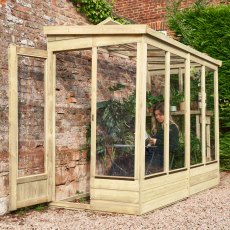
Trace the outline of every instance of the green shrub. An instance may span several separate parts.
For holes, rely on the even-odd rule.
[[[130,24],[130,21],[127,20],[114,14],[113,11],[113,1],[101,0],[72,0],[72,1],[80,12],[85,15],[90,22],[94,24],[97,24],[109,17],[110,17],[114,20],[122,24]]]

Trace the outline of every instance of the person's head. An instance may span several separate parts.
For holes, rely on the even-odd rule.
[[[157,122],[159,123],[163,123],[164,121],[164,104],[163,102],[159,102],[161,103],[157,103],[154,107],[153,110],[154,116]]]

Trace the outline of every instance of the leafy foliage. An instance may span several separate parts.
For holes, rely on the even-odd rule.
[[[128,98],[121,101],[115,99],[101,102],[97,103],[97,124],[98,128],[97,139],[97,154],[104,154],[105,148],[104,146],[110,146],[117,143],[129,144],[132,145],[134,144],[135,122],[135,94],[131,94]]]
[[[223,168],[229,169],[230,153],[229,154],[230,142],[230,81],[228,80],[230,76],[230,5],[208,6],[206,5],[206,1],[198,0],[191,8],[183,10],[179,10],[181,0],[174,2],[168,12],[168,23],[169,27],[175,34],[179,41],[209,55],[214,58],[222,60],[223,64],[219,71],[219,92],[220,114],[220,130],[222,134],[220,141],[221,164]]]
[[[200,79],[201,75],[200,71],[195,70],[197,69],[192,69],[191,74],[190,91],[190,98],[191,102],[194,101],[198,101],[198,94],[199,96],[201,81],[200,83],[201,77]],[[213,87],[212,88],[213,90]]]
[[[159,94],[157,96],[153,96],[151,92],[149,91],[147,91],[146,96],[146,107],[148,108],[152,108],[153,105],[159,102],[163,102],[163,99],[164,101],[163,95]]]
[[[183,92],[180,91],[174,88],[171,88],[170,93],[170,105],[172,106],[176,106],[181,102],[184,100],[184,96]]]
[[[76,5],[77,9],[78,10],[85,15],[88,19],[88,20],[94,24],[97,24],[109,17],[110,17],[114,20],[117,21],[122,24],[129,24],[131,23],[127,20],[114,14],[112,10],[113,10],[113,1],[101,0],[72,0],[72,2]]]

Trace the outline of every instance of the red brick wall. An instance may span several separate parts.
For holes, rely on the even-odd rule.
[[[9,158],[8,141],[8,131],[9,127],[8,118],[8,68],[7,49],[9,44],[13,42],[20,46],[34,47],[42,49],[46,49],[46,38],[43,33],[43,26],[48,25],[77,25],[86,24],[87,22],[83,17],[78,14],[70,1],[62,0],[48,0],[44,1],[36,0],[8,0],[6,1],[0,0],[0,54],[0,147],[0,215],[6,211],[7,205],[7,197],[9,194],[9,167],[8,162]],[[43,67],[44,63],[38,59],[32,58],[19,58],[19,89],[18,87],[19,98],[19,175],[26,175],[44,172],[44,160],[43,158],[44,152],[44,78]],[[74,158],[76,163],[71,165],[74,168],[78,168],[80,164],[87,168],[85,157],[75,157],[77,150],[70,147],[75,140],[69,139],[67,134],[66,140],[68,151],[64,148],[62,155],[68,154],[67,158]],[[69,175],[67,170],[60,175],[58,168],[64,162],[68,165],[64,159],[61,163],[57,157],[57,177]],[[64,95],[61,103],[61,107],[66,108],[70,104],[66,99]],[[62,120],[63,124],[72,118],[67,114]],[[85,173],[80,176],[87,181],[87,171],[84,167]],[[71,180],[76,180],[77,174]],[[58,143],[61,137],[57,136]],[[63,90],[62,94],[67,94]],[[66,180],[61,183],[66,184]],[[80,189],[88,189],[84,187]]]
[[[91,67],[91,51],[76,51],[72,52],[57,53],[56,111],[56,186],[57,198],[60,198],[71,195],[76,194],[76,191],[87,191],[89,184],[89,165],[86,159],[86,151],[81,149],[86,142],[86,129],[90,121]],[[0,2],[0,34],[1,38],[0,55],[0,170],[0,215],[6,211],[9,192],[9,166],[8,131],[9,127],[8,118],[8,70],[7,49],[9,44],[13,42],[20,46],[33,47],[41,49],[46,49],[46,39],[43,33],[43,26],[48,25],[79,25],[88,23],[85,19],[77,13],[71,2],[64,0],[48,0],[44,1],[36,0],[9,0]],[[20,57],[18,62],[19,64],[19,74],[18,78],[19,84],[18,90],[19,98],[19,175],[29,175],[44,172],[44,70],[44,63],[41,59]],[[104,99],[108,99],[106,91],[109,85],[113,86],[118,78],[123,78],[128,87],[130,87],[129,75],[135,75],[135,68],[129,60],[122,60],[107,54],[101,54],[99,60],[99,76],[106,81],[99,82],[101,95],[97,98]]]
[[[117,14],[133,21],[139,24],[147,24],[152,28],[156,30],[167,30],[167,26],[165,24],[166,4],[167,0],[141,0],[143,1],[137,0],[116,0],[114,6],[114,10]],[[196,0],[186,0],[188,1],[183,1],[181,6],[184,8],[191,6]],[[229,2],[228,0],[209,0],[209,4],[216,4],[223,3],[225,4]]]

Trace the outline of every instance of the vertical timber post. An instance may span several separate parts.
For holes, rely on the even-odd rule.
[[[8,56],[9,86],[9,194],[10,192],[9,209],[10,211],[18,209],[17,208],[16,198],[17,190],[17,184],[18,162],[18,67],[18,62],[16,48],[17,50],[16,45],[12,44],[11,44],[8,49]]]
[[[169,171],[169,124],[169,119],[170,101],[170,52],[167,51],[165,55],[165,89],[164,108],[164,170],[168,175]]]
[[[136,100],[136,117],[135,134],[136,132],[135,139],[135,166],[134,164],[135,170],[135,180],[139,180],[139,214],[143,213],[142,212],[142,184],[145,177],[145,134],[146,112],[146,94],[147,72],[147,43],[145,43],[143,39],[142,42],[137,43],[137,61],[136,92],[137,97]]]
[[[190,74],[190,54],[188,53],[186,58],[185,61],[185,101],[185,141],[185,165],[188,169],[188,176],[187,174],[188,180],[188,187],[187,185],[188,192],[188,196],[190,193],[190,155],[191,157],[190,148],[190,126],[191,128],[190,121],[190,79],[191,81]]]
[[[206,164],[206,104],[205,81],[205,66],[202,65],[201,70],[201,102],[202,106],[201,109],[201,124],[202,136],[201,140],[202,146],[202,163]]]
[[[55,191],[55,103],[56,99],[55,97],[56,75],[56,55],[54,55],[52,51],[48,51],[47,67],[46,69],[47,73],[45,75],[45,151],[47,159],[47,163],[48,185],[48,200],[50,201],[54,201],[56,196]]]
[[[97,102],[97,59],[98,55],[97,51],[97,47],[92,47],[92,65],[91,76],[92,80],[91,97],[92,98],[91,101],[91,148],[90,167],[90,189],[93,187],[95,175],[96,173],[96,132],[97,110],[96,106]]]
[[[214,72],[214,111],[215,121],[214,119],[215,125],[215,130],[214,128],[215,134],[215,161],[216,159],[218,163],[218,167],[220,167],[219,152],[219,103],[218,86],[218,70],[217,68]],[[219,176],[219,181],[220,179],[220,174],[218,174]]]

